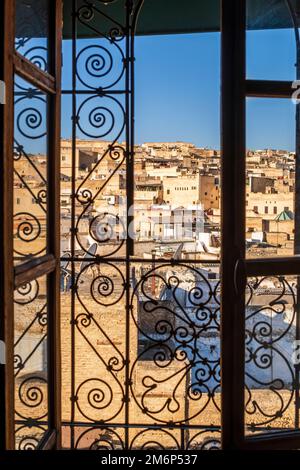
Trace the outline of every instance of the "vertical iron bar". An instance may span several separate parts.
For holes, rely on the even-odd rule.
[[[188,431],[188,427],[186,431],[184,427],[181,427],[180,430],[180,449],[183,450],[187,449],[188,440],[186,444],[185,442],[185,432],[189,432]]]
[[[129,156],[128,155],[129,167],[129,175],[128,173],[129,180],[128,205],[130,209],[129,225],[133,232],[134,216],[134,194],[135,190],[134,169],[135,151],[134,147],[135,143],[135,36],[138,17],[144,2],[144,0],[138,0],[133,9],[132,2],[130,7],[131,11],[131,21],[129,34],[130,36],[130,51],[129,64],[128,64],[130,71],[129,70],[130,84],[129,82],[130,90],[130,131],[129,135],[130,139]],[[130,256],[134,256],[134,239],[129,237],[129,252]]]
[[[133,172],[131,156],[131,150],[130,115],[130,99],[129,95],[130,91],[130,55],[131,51],[130,44],[130,24],[132,4],[132,0],[126,0],[126,42],[125,61],[126,65],[125,76],[125,106],[126,160],[126,214],[127,227],[126,236],[126,310],[125,333],[125,394],[125,433],[124,446],[126,451],[129,447],[129,396],[130,390],[129,386],[130,368],[130,256],[132,253],[132,241],[130,237],[130,226],[132,219],[132,215],[130,214],[132,201]]]
[[[50,28],[49,45],[49,58],[51,74],[55,77],[55,94],[51,94],[48,98],[48,126],[49,132],[47,145],[48,145],[47,204],[47,251],[55,256],[57,262],[55,270],[48,276],[47,289],[48,339],[47,344],[48,352],[48,359],[49,391],[48,395],[49,405],[49,430],[56,430],[56,447],[60,449],[61,443],[61,388],[60,325],[60,266],[59,262],[60,254],[60,138],[61,80],[62,16],[62,0],[55,0],[49,7]]]
[[[125,421],[126,425],[125,432],[125,449],[129,449],[129,442],[130,416],[129,412],[130,394],[129,382],[130,378],[130,321],[131,309],[130,300],[131,278],[131,258],[134,254],[134,244],[133,233],[134,215],[133,211],[134,203],[134,153],[135,131],[135,117],[134,113],[135,109],[135,69],[134,65],[135,59],[134,38],[139,13],[144,0],[139,0],[135,6],[133,0],[127,0],[126,5],[126,80],[125,89],[126,87],[126,144],[127,164],[126,168],[127,198],[127,229],[126,252],[126,333],[125,337],[126,345],[126,377],[125,394],[126,402]]]
[[[76,96],[76,50],[77,28],[77,21],[76,17],[77,9],[77,0],[72,0],[72,157],[71,180],[71,255],[72,259],[71,264],[71,339],[71,422],[74,423],[75,419],[75,292],[74,288],[75,274],[75,263],[74,259],[75,255],[75,226],[76,208],[75,203],[76,181],[76,103],[77,105]],[[74,449],[74,435],[75,431],[73,425],[70,430],[71,434],[71,449]]]

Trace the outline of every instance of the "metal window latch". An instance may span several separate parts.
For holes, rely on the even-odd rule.
[[[238,259],[236,262],[234,269],[234,286],[237,297],[238,296],[244,295],[246,287],[247,282],[246,267],[245,260],[243,259]]]
[[[5,82],[1,80],[0,81],[0,104],[2,105],[6,104],[6,89]]]

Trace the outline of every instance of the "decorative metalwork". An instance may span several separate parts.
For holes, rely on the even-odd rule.
[[[96,43],[83,47],[78,47],[74,72],[77,82],[78,89],[84,90],[87,96],[79,95],[77,99],[75,120],[77,127],[77,135],[84,138],[99,139],[107,138],[109,142],[90,171],[80,183],[76,189],[75,199],[78,204],[76,226],[76,241],[83,251],[87,252],[86,244],[82,239],[82,228],[88,220],[91,237],[99,243],[99,256],[111,256],[120,250],[124,243],[125,235],[125,226],[121,236],[115,236],[114,226],[107,222],[106,236],[98,235],[103,224],[103,219],[107,219],[107,211],[93,215],[94,207],[107,185],[126,165],[126,161],[129,151],[129,142],[124,146],[119,143],[124,136],[124,132],[129,126],[128,122],[129,110],[126,101],[130,94],[130,88],[116,90],[116,86],[124,87],[125,76],[129,78],[129,57],[125,58],[126,42],[126,29],[129,35],[129,24],[125,26],[114,20],[105,12],[99,10],[98,3],[81,2],[76,12],[77,20],[83,26],[94,33],[99,39],[95,39]],[[105,165],[109,165],[110,161],[117,163],[114,168],[106,179],[99,181],[99,189],[95,189],[93,182],[97,174]],[[99,30],[98,24],[103,18],[107,22],[108,30],[104,33]],[[112,217],[120,219],[118,214],[113,214]],[[105,246],[109,243],[109,247]]]
[[[131,263],[130,286],[126,282],[126,264],[105,260],[99,262],[86,262],[77,272],[73,290],[75,294],[74,328],[76,347],[73,351],[75,361],[74,365],[77,377],[72,398],[73,412],[76,417],[75,426],[85,425],[85,430],[77,440],[74,429],[74,448],[101,449],[105,447],[126,448],[126,436],[116,442],[116,436],[107,432],[107,427],[117,422],[120,428],[123,420],[124,430],[129,429],[131,436],[128,444],[132,448],[149,448],[159,442],[159,448],[206,448],[214,448],[220,440],[214,435],[219,431],[220,403],[219,289],[219,280],[208,280],[208,271],[213,268],[203,265],[198,267],[181,262],[177,267],[170,263],[164,263],[151,268],[145,262]],[[126,328],[126,292],[130,293],[129,311],[131,316]],[[88,361],[83,369],[77,365],[83,355]],[[177,445],[172,429],[180,430]],[[198,429],[198,434],[190,437],[191,429]],[[148,421],[152,430],[142,430]],[[126,412],[134,417],[126,423]],[[157,442],[152,435],[163,435]],[[159,429],[159,423],[167,427]]]
[[[15,262],[19,263],[31,257],[44,254],[46,250],[47,190],[47,140],[46,133],[47,111],[47,99],[45,94],[34,88],[28,83],[15,76],[14,182],[14,248]],[[20,450],[34,449],[38,446],[48,428],[47,357],[47,286],[45,277],[25,284],[14,291],[14,315],[15,333],[14,358],[15,380],[15,440],[16,448]]]
[[[86,46],[86,47],[80,50],[76,60],[76,74],[77,78],[84,88],[88,88],[99,91],[114,88],[125,74],[125,69],[124,64],[125,60],[124,53],[116,41],[120,41],[120,37],[116,36],[113,41],[114,46],[119,56],[118,63],[119,67],[116,67],[114,58],[112,52],[109,51],[108,47],[99,44]],[[100,82],[102,86],[98,86]],[[112,43],[109,40],[109,45]]]
[[[210,431],[202,431],[198,432],[192,436],[188,443],[187,448],[189,450],[195,449],[202,450],[219,450],[221,447],[220,443],[221,433],[220,429],[214,429],[216,430],[211,429]]]
[[[123,438],[119,435],[118,431],[107,427],[96,427],[96,426],[91,429],[86,430],[80,434],[77,440],[75,445],[75,449],[102,450],[124,450],[123,443]]]
[[[146,339],[146,345],[133,362],[130,375],[131,393],[142,413],[161,423],[192,423],[212,402],[215,409],[220,410],[215,398],[220,391],[219,332],[219,282],[213,283],[208,281],[205,271],[186,265],[182,262],[175,270],[172,266],[157,266],[145,274],[134,289],[134,295],[138,296],[137,304],[138,318],[132,307],[134,322],[141,338]],[[139,364],[145,360],[151,360],[151,370],[139,371]],[[167,388],[170,392],[161,394],[161,398],[153,400],[161,390]]]
[[[132,204],[134,137],[134,38],[135,26],[142,1],[124,1],[124,19],[113,19],[109,5],[103,8],[104,1],[93,2],[79,1],[72,13],[77,23],[93,36],[93,40],[78,39],[74,28],[72,38],[74,62],[72,66],[73,88],[62,92],[72,97],[72,172],[70,184],[71,197],[70,250],[62,254],[62,313],[63,323],[72,327],[65,334],[65,339],[71,346],[70,363],[65,367],[72,372],[63,382],[63,394],[68,393],[70,380],[70,398],[63,408],[63,446],[77,449],[207,449],[220,447],[220,393],[219,292],[218,265],[177,260],[175,264],[166,261],[149,265],[149,261],[132,257],[132,241],[127,235],[133,217],[128,210]],[[124,191],[127,199],[115,209],[105,205],[103,196],[110,182],[121,176],[126,180]],[[80,179],[79,172],[78,150],[84,152],[87,139],[97,140],[101,144],[92,163],[85,166],[86,173]],[[122,194],[112,193],[113,197],[122,198]],[[215,279],[208,278],[211,270],[215,275]]]
[[[47,184],[46,164],[47,156],[47,142],[46,133],[47,111],[47,100],[45,94],[33,88],[26,82],[16,76],[15,85],[15,128],[14,139],[15,143],[14,156],[14,246],[16,261],[25,257],[37,256],[45,253],[46,245]]]
[[[246,355],[245,362],[246,396],[245,401],[246,423],[249,432],[259,432],[267,430],[277,430],[281,428],[293,428],[297,421],[297,409],[295,414],[294,402],[297,386],[295,378],[295,367],[292,360],[294,349],[294,342],[296,338],[296,300],[295,279],[291,279],[281,276],[250,279],[247,286],[246,331]]]
[[[29,0],[25,2],[21,1],[16,1],[16,30],[15,47],[18,52],[35,65],[44,71],[48,71],[48,41],[49,19],[48,14],[49,8],[48,6],[49,0],[41,0],[38,2]]]
[[[17,450],[28,450],[36,448],[47,430],[48,426],[47,419],[48,411],[47,388],[47,361],[46,357],[47,327],[47,304],[45,303],[46,291],[45,278],[30,282],[16,289],[14,298],[15,306],[15,338],[14,351],[15,387],[15,421],[16,429],[15,434],[16,446]]]

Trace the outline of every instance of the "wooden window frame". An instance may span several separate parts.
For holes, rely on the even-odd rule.
[[[0,109],[0,154],[1,188],[0,203],[2,216],[0,222],[1,265],[0,270],[0,297],[2,312],[0,323],[0,339],[5,342],[6,352],[6,364],[1,366],[0,378],[1,382],[0,393],[0,414],[6,419],[1,419],[0,430],[0,449],[14,449],[14,369],[13,365],[14,349],[14,314],[13,295],[14,289],[41,276],[47,275],[48,321],[48,410],[49,427],[38,447],[40,449],[61,448],[61,414],[60,395],[61,391],[60,342],[60,172],[60,127],[61,81],[62,29],[62,0],[53,0],[49,13],[49,73],[44,72],[16,51],[14,47],[15,33],[15,2],[11,0],[3,0],[0,7],[1,21],[1,31],[0,70],[4,72],[0,78],[6,84],[6,104]],[[47,231],[47,254],[13,267],[13,163],[14,105],[14,73],[33,86],[48,94],[47,121],[52,124],[49,128],[48,151],[47,218],[47,225],[52,228]]]
[[[222,448],[237,450],[267,450],[300,448],[300,430],[283,430],[275,434],[264,434],[253,436],[245,436],[244,406],[245,310],[245,290],[247,277],[254,277],[276,275],[300,275],[300,255],[296,249],[296,256],[261,259],[246,259],[245,252],[246,164],[246,97],[265,98],[279,98],[292,99],[293,81],[259,80],[246,79],[246,2],[238,0],[221,0],[222,79],[222,89],[221,104],[222,124],[221,128],[222,150],[222,243],[221,270],[222,285],[221,290],[221,331],[222,409]],[[299,221],[296,216],[295,225],[295,233],[300,233]],[[296,180],[300,170],[299,161],[296,165]],[[298,285],[298,299],[300,294]],[[298,147],[295,153],[299,153]]]

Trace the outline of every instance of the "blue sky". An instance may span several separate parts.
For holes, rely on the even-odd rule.
[[[136,38],[136,142],[141,143],[147,141],[188,141],[200,146],[220,148],[220,35],[216,33],[145,37]],[[270,147],[294,150],[295,118],[295,106],[288,100],[248,99],[247,104],[247,147],[252,148],[261,148]],[[247,36],[247,74],[249,78],[264,79],[291,80],[295,79],[295,53],[294,34],[292,30],[249,32]],[[64,137],[70,137],[70,100],[65,97],[63,107],[62,132]],[[70,83],[70,44],[66,40],[64,58],[64,86],[68,87]],[[91,44],[86,40],[85,46]]]

